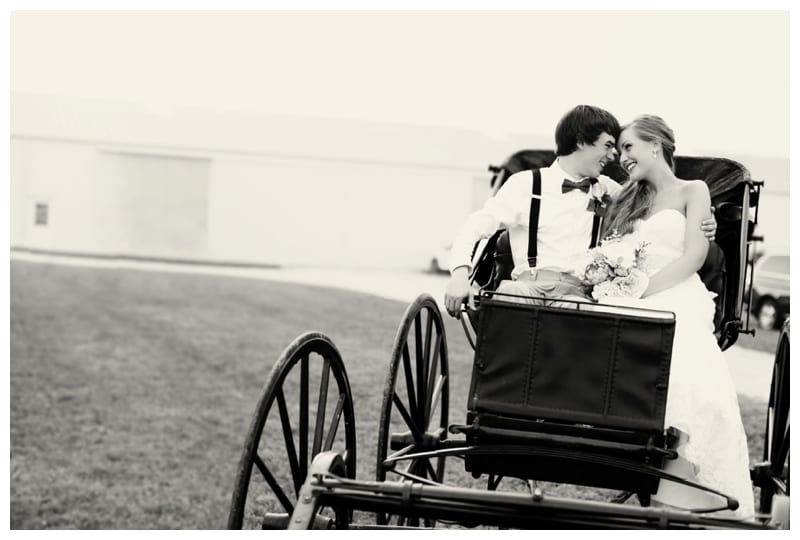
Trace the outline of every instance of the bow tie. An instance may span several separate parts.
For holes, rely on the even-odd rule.
[[[562,186],[562,194],[570,191],[576,189],[578,189],[585,193],[588,193],[590,186],[596,182],[597,182],[597,178],[584,178],[578,182],[574,182],[568,179],[564,179]]]

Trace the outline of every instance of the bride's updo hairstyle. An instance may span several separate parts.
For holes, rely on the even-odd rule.
[[[644,177],[636,181],[629,181],[623,188],[614,200],[609,210],[610,219],[605,222],[602,236],[606,238],[613,230],[622,235],[632,232],[636,221],[645,217],[649,213],[656,191],[654,185]],[[674,173],[674,162],[675,140],[673,132],[661,117],[653,115],[642,115],[629,124],[621,127],[621,133],[628,129],[633,129],[638,138],[647,142],[654,142],[659,144],[661,148],[660,154]]]

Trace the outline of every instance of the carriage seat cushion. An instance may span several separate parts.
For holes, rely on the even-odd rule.
[[[722,249],[717,243],[712,241],[709,245],[708,253],[704,264],[698,271],[699,276],[709,291],[716,294],[715,299],[715,315],[714,320],[715,328],[719,328],[724,311],[724,307],[726,280],[726,262],[725,255]],[[513,259],[507,231],[503,231],[497,238],[493,260],[494,267],[491,282],[488,288],[495,291],[502,280],[511,278],[511,273],[514,267]]]
[[[495,247],[494,260],[494,269],[492,283],[492,290],[496,290],[502,280],[511,279],[511,274],[514,267],[513,257],[511,249],[508,231],[504,230],[499,236]]]
[[[714,319],[715,329],[719,329],[724,313],[726,278],[726,259],[723,250],[717,243],[712,241],[709,245],[709,249],[705,262],[698,272],[701,279],[709,291],[716,294],[715,299],[715,315]],[[493,255],[484,259],[481,264],[492,267],[479,270],[483,276],[487,276],[481,285],[488,290],[496,290],[502,280],[510,279],[514,266],[508,232],[504,230],[497,234],[496,241],[487,245],[485,249],[494,249]]]

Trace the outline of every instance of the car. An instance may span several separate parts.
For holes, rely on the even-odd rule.
[[[438,274],[449,274],[450,251],[452,246],[448,244],[444,246],[434,254],[431,260],[429,270],[431,273]]]
[[[779,329],[789,314],[790,304],[790,258],[788,254],[764,254],[754,263],[752,278],[752,300],[750,306],[751,312],[755,315],[757,325],[763,329]]]

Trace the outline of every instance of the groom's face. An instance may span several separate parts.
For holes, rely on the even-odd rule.
[[[594,143],[579,145],[580,161],[582,169],[580,172],[582,176],[589,177],[596,177],[600,175],[606,164],[616,159],[618,154],[615,145],[615,138],[604,131]]]

